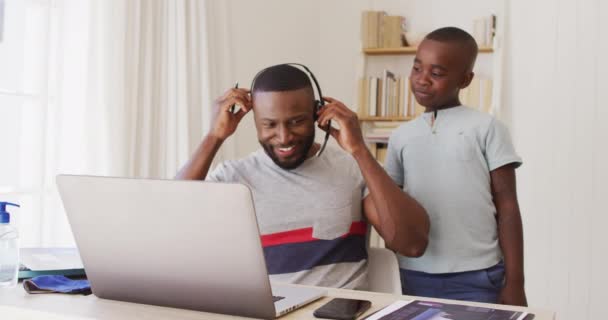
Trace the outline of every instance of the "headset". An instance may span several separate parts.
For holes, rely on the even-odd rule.
[[[313,117],[315,122],[318,120],[318,116],[317,112],[323,107],[325,103],[320,86],[315,76],[310,69],[306,66],[302,64],[298,63],[283,63],[267,67],[259,71],[254,77],[251,84],[250,89],[253,91],[256,80],[260,74],[270,68],[278,66],[286,65],[293,66],[305,72],[309,78],[311,83],[311,87],[316,88],[317,93],[319,98],[314,100],[314,113]],[[325,136],[324,141],[317,155],[319,157],[324,150],[327,144],[329,138],[331,125],[331,121],[328,121],[328,129]]]

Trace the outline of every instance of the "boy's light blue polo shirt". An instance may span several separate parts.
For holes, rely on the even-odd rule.
[[[429,213],[431,226],[428,246],[423,256],[418,258],[399,257],[400,268],[432,273],[449,273],[485,269],[498,263],[503,258],[498,242],[496,209],[492,200],[490,171],[511,163],[521,166],[522,160],[516,153],[508,131],[504,125],[488,114],[463,106],[438,111],[436,120],[431,128],[431,113],[427,113],[399,127],[390,137],[385,165],[386,170],[393,180],[420,203]]]

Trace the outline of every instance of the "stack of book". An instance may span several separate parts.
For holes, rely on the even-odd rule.
[[[407,76],[396,76],[395,73],[389,70],[384,70],[382,77],[367,77],[359,79],[359,98],[358,96],[359,115],[363,117],[415,117],[424,112],[425,108],[417,102],[411,90],[409,79]],[[481,111],[490,113],[492,110],[492,80],[488,78],[479,78],[475,77],[467,88],[461,90],[459,97],[462,104],[469,107],[475,108]]]
[[[466,88],[461,90],[459,96],[460,101],[463,105],[477,109],[484,112],[491,113],[492,111],[492,85],[493,87],[492,79],[486,78],[477,78],[477,77],[472,80],[470,85]]]
[[[407,46],[404,34],[405,22],[405,18],[402,16],[397,16],[389,15],[383,11],[362,11],[361,28],[361,39],[363,48],[391,48]]]
[[[365,133],[365,140],[370,143],[388,143],[388,140],[391,134],[396,128],[403,123],[397,122],[373,122],[367,129]]]
[[[396,76],[395,73],[389,70],[384,70],[382,78],[374,77],[366,77],[359,80],[359,115],[366,117],[413,117],[423,112],[424,108],[417,103],[411,91],[408,76]]]

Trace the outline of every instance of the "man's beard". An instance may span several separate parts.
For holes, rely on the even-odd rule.
[[[296,168],[300,166],[307,158],[310,150],[314,143],[314,137],[315,139],[314,133],[304,141],[302,154],[292,162],[285,163],[280,161],[279,157],[275,154],[274,149],[272,145],[260,142],[266,154],[272,159],[275,164],[283,169],[287,170],[291,170]]]

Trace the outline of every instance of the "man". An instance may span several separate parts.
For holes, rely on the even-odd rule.
[[[322,97],[328,103],[318,111],[315,105],[314,92],[308,77],[302,70],[290,65],[278,65],[266,69],[258,74],[250,91],[245,89],[230,89],[215,102],[213,126],[191,159],[178,174],[179,179],[205,179],[209,181],[244,183],[252,190],[267,266],[272,281],[334,287],[365,289],[367,282],[367,259],[366,248],[367,222],[371,223],[385,240],[388,247],[406,256],[416,257],[422,255],[428,243],[429,220],[424,209],[394,183],[366,148],[356,114],[334,98]],[[243,159],[223,162],[210,175],[206,175],[217,151],[225,140],[234,133],[240,121],[253,109],[258,139],[263,148]],[[319,157],[315,156],[321,147],[315,141],[315,118],[320,128],[327,130],[343,150],[330,146]],[[340,129],[328,127],[329,120],[337,123]],[[236,104],[240,109],[235,113],[231,112],[231,107]]]

